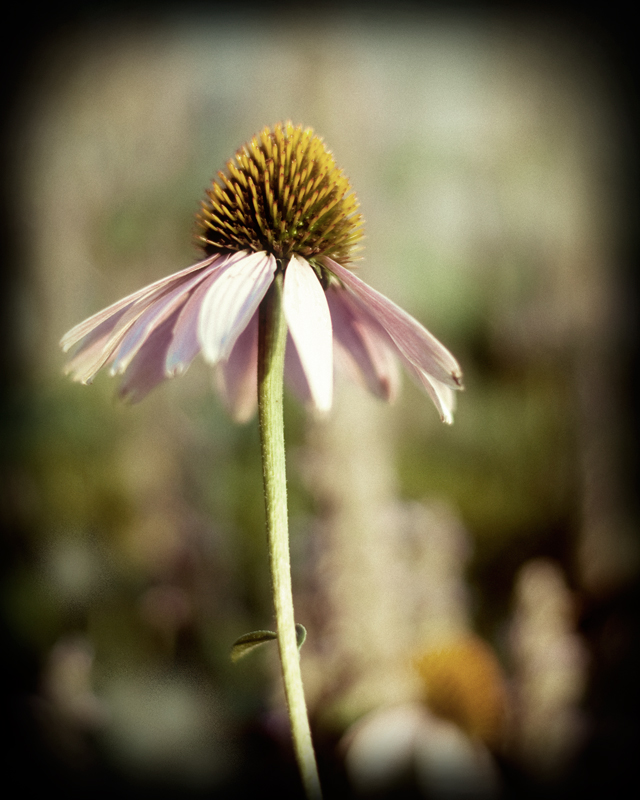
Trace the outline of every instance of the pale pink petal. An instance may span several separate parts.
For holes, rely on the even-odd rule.
[[[166,378],[165,366],[166,354],[173,335],[173,330],[179,311],[175,310],[173,314],[160,324],[144,342],[129,366],[120,385],[118,393],[122,399],[132,403],[137,403]]]
[[[184,278],[192,273],[209,267],[218,268],[228,260],[229,256],[219,255],[214,255],[185,269],[157,281],[131,294],[83,321],[67,332],[60,341],[61,348],[66,352],[76,343],[103,323],[117,314],[124,311],[135,303],[148,297],[176,282],[181,282]]]
[[[457,396],[455,391],[445,384],[440,382],[428,375],[422,373],[422,377],[426,380],[425,388],[439,411],[442,421],[450,425],[454,423],[453,414],[456,408],[457,402]],[[431,391],[427,383],[431,385],[433,391]]]
[[[272,281],[277,265],[274,257],[264,252],[249,254],[244,253],[243,257],[223,267],[217,278],[210,286],[203,300],[199,318],[198,336],[205,359],[213,364],[228,357],[238,337],[249,322],[265,295]]]
[[[288,332],[285,355],[285,378],[287,385],[293,392],[297,396],[298,400],[306,405],[311,405],[313,400],[307,377],[302,366],[298,352],[289,332]]]
[[[333,355],[331,317],[322,285],[312,267],[303,259],[294,255],[286,268],[283,295],[284,312],[292,339],[295,345],[309,385],[314,404],[319,411],[327,411],[331,408],[333,387]]]
[[[434,403],[440,415],[441,420],[449,425],[453,424],[453,413],[456,407],[456,393],[447,385],[418,369],[407,360],[403,358],[405,366],[414,379],[418,382],[421,387],[425,389]]]
[[[181,310],[174,327],[174,335],[166,356],[165,371],[169,378],[184,373],[194,358],[201,350],[197,335],[200,313],[202,302],[212,283],[217,277],[220,271],[216,271],[203,280],[192,292],[189,298]]]
[[[106,320],[80,342],[77,350],[66,368],[66,372],[71,372],[74,380],[87,384],[91,383],[98,371],[111,361],[118,347],[129,330],[145,309],[144,305],[139,306],[135,303],[130,307],[126,308],[121,312],[116,312],[118,318],[114,325],[111,320]],[[95,336],[103,326],[107,333],[102,334],[97,340]]]
[[[123,373],[127,368],[144,342],[155,329],[166,319],[184,306],[193,290],[202,282],[206,283],[211,271],[201,271],[182,282],[176,288],[167,290],[161,297],[153,300],[150,305],[146,308],[127,332],[114,355],[111,371],[112,375]]]
[[[329,287],[325,293],[331,314],[336,355],[338,360],[350,374],[376,396],[387,401],[395,400],[399,387],[399,373],[396,355],[397,347],[374,317],[353,301],[349,292],[341,288]]]
[[[345,286],[352,291],[360,303],[374,315],[410,363],[454,389],[462,387],[462,373],[457,361],[443,345],[416,320],[387,298],[370,287],[350,271],[326,256],[323,261],[328,270],[336,275]]]
[[[100,367],[106,363],[113,349],[109,352],[106,346],[110,340],[114,330],[127,310],[126,307],[113,313],[113,315],[99,324],[85,336],[80,346],[66,365],[64,369],[65,374],[70,374],[73,380],[85,383],[90,383],[93,377]]]
[[[228,359],[219,363],[217,372],[218,388],[227,407],[235,421],[240,423],[248,421],[253,415],[257,407],[257,373],[258,351],[258,311],[256,311],[243,332],[239,335]]]
[[[206,277],[193,291],[182,309],[174,327],[174,335],[166,357],[165,369],[168,377],[172,377],[184,373],[195,356],[199,353],[201,348],[198,338],[198,332],[199,318],[202,302],[212,283],[221,273],[220,269],[210,272]],[[225,257],[225,262],[220,266],[226,266],[246,258],[247,252],[241,251]]]
[[[180,293],[181,287],[192,279],[191,275],[195,272],[200,275],[214,274],[220,267],[229,260],[229,256],[220,256],[202,262],[143,289],[93,316],[70,331],[61,341],[67,349],[77,343],[76,351],[66,371],[72,372],[74,380],[89,383],[100,369],[114,358],[128,333],[142,316],[162,298],[173,291]]]

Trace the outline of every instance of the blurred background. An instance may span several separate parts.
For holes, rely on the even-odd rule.
[[[2,419],[4,548],[2,603],[9,764],[25,788],[63,788],[70,796],[241,797],[269,784],[280,797],[300,796],[281,693],[276,649],[268,646],[231,665],[230,644],[248,630],[272,627],[257,424],[233,425],[215,394],[209,370],[201,360],[134,407],[115,400],[116,381],[104,373],[88,388],[66,380],[58,340],[71,326],[130,292],[198,260],[193,221],[208,182],[244,142],[266,125],[290,119],[321,134],[353,184],[367,225],[361,277],[415,315],[458,356],[466,378],[453,428],[441,424],[431,402],[406,379],[397,403],[386,407],[337,375],[335,410],[326,420],[313,419],[289,396],[285,407],[296,618],[309,629],[301,660],[321,772],[328,797],[566,796],[572,790],[613,792],[638,774],[632,756],[637,717],[637,424],[635,240],[632,231],[636,169],[632,84],[625,59],[625,20],[613,17],[423,11],[409,4],[394,12],[353,7],[296,14],[289,8],[172,7],[123,13],[101,5],[47,14],[15,31],[11,78],[5,90],[3,236],[6,252]]]

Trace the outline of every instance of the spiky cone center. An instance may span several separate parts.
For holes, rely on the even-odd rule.
[[[198,218],[198,240],[208,255],[241,250],[269,252],[284,264],[295,253],[312,262],[319,256],[328,256],[344,265],[349,265],[362,236],[362,217],[357,211],[359,204],[347,178],[323,142],[310,128],[304,129],[287,122],[264,130],[244,145],[226,165],[226,173],[220,171],[208,190]]]

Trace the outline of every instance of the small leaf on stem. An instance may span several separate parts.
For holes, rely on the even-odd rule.
[[[269,641],[277,639],[277,635],[275,632],[266,630],[259,630],[245,634],[237,639],[234,643],[231,649],[231,659],[234,663],[255,648]]]
[[[277,632],[266,630],[258,630],[243,635],[236,640],[231,649],[231,659],[234,663],[255,648],[270,641],[277,639]],[[306,638],[307,634],[306,628],[302,624],[296,623],[295,627],[298,650],[300,650]]]
[[[306,639],[307,635],[307,631],[305,627],[300,623],[296,623],[295,627],[296,631],[296,639],[299,652],[301,648]]]

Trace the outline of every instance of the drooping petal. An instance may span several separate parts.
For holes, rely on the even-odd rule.
[[[300,360],[299,354],[289,332],[287,335],[287,339],[285,355],[285,378],[287,385],[297,397],[299,401],[306,405],[313,405],[313,399],[307,378]]]
[[[150,391],[166,379],[165,364],[167,350],[170,344],[173,334],[173,329],[180,310],[175,310],[173,314],[161,323],[144,342],[137,352],[127,370],[118,390],[118,394],[122,399],[131,403],[136,403],[143,399]]]
[[[455,391],[445,384],[422,372],[421,377],[424,387],[436,406],[440,414],[442,421],[450,425],[454,423],[453,414],[456,408],[457,402],[457,397]]]
[[[174,327],[174,335],[166,357],[165,369],[168,377],[179,375],[184,373],[201,348],[198,338],[199,317],[203,300],[212,284],[222,272],[219,268],[208,275],[193,291],[182,309]],[[246,253],[240,252],[225,257],[224,266],[228,266],[246,257]]]
[[[456,393],[447,385],[415,367],[407,360],[403,358],[405,366],[411,375],[428,394],[439,412],[441,420],[449,425],[453,424],[453,413],[456,407]]]
[[[80,343],[73,357],[67,366],[66,372],[72,372],[74,380],[87,384],[91,383],[97,372],[112,360],[118,348],[129,330],[148,307],[148,303],[152,303],[154,298],[150,300],[141,300],[116,313],[117,319],[113,325],[113,317],[101,323],[95,331],[91,331]],[[108,332],[96,339],[96,334],[103,329]]]
[[[142,313],[128,331],[114,354],[111,370],[112,375],[124,372],[127,368],[144,342],[160,324],[177,310],[181,310],[189,298],[192,291],[209,277],[210,273],[201,271],[178,284],[176,288],[168,290],[159,298],[155,299]]]
[[[124,311],[138,301],[142,300],[158,291],[184,279],[192,273],[210,267],[219,268],[227,261],[228,256],[216,254],[187,268],[159,280],[129,295],[83,321],[68,331],[60,341],[60,345],[66,353],[75,344],[102,324],[119,313]]]
[[[212,283],[217,277],[220,271],[216,271],[205,278],[192,292],[189,298],[182,308],[174,326],[173,338],[166,354],[165,371],[169,378],[184,373],[201,348],[197,335],[200,313],[202,302]]]
[[[109,317],[101,322],[92,330],[86,334],[81,344],[66,365],[64,369],[65,374],[69,374],[74,381],[89,383],[95,374],[108,360],[113,351],[113,347],[109,350],[107,345],[111,338],[115,329],[127,310],[127,306],[116,311]]]
[[[331,314],[336,357],[352,376],[376,396],[387,401],[395,400],[399,387],[399,373],[396,355],[397,347],[374,317],[351,299],[351,294],[346,290],[330,286],[325,293]]]
[[[213,364],[228,357],[238,337],[247,325],[264,297],[272,281],[276,268],[276,260],[272,255],[262,252],[249,254],[243,252],[242,257],[223,267],[217,278],[211,285],[203,300],[199,318],[198,337],[205,359]]]
[[[257,407],[257,373],[258,351],[258,311],[256,311],[246,327],[238,337],[228,359],[220,362],[218,366],[217,377],[218,388],[226,405],[234,420],[241,423],[249,420],[253,415]]]
[[[303,259],[294,255],[286,268],[283,295],[284,312],[292,339],[297,350],[309,387],[316,408],[321,411],[327,411],[331,408],[333,388],[333,358],[331,317],[323,289],[317,276],[311,266]]]
[[[462,387],[462,374],[459,364],[450,352],[428,331],[416,320],[390,300],[370,287],[350,271],[326,256],[323,260],[326,267],[354,294],[358,301],[376,317],[402,353],[411,364],[454,389]]]
[[[198,275],[214,274],[230,257],[224,256],[217,256],[206,260],[144,288],[95,315],[74,328],[64,336],[61,343],[67,349],[75,344],[77,348],[66,370],[71,373],[74,380],[89,384],[97,372],[114,358],[129,332],[144,315],[162,298],[174,291],[179,294],[182,286],[190,281],[194,272]]]

